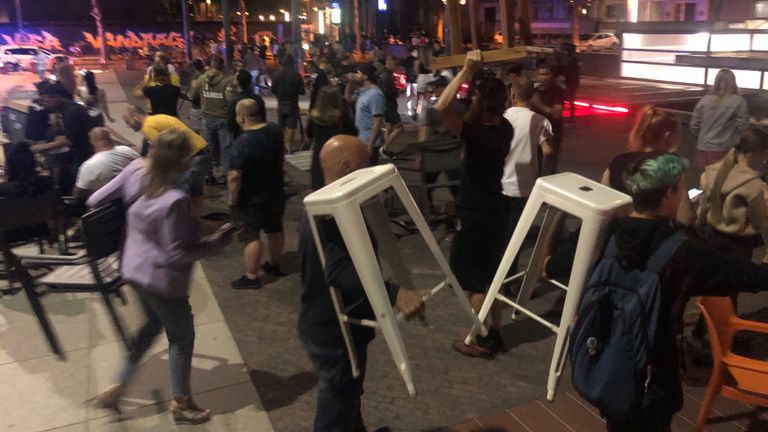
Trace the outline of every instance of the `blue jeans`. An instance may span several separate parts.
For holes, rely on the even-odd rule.
[[[180,188],[192,198],[203,197],[205,179],[211,170],[212,162],[209,148],[207,148],[202,150],[192,158],[191,166],[185,173],[180,176],[179,183]]]
[[[187,297],[177,298],[167,298],[141,289],[137,289],[142,307],[146,315],[146,321],[131,343],[131,350],[127,357],[123,368],[118,377],[118,382],[125,384],[134,376],[140,361],[164,327],[169,344],[169,360],[171,391],[173,397],[191,396],[190,382],[191,366],[195,335],[192,311]]]
[[[317,407],[314,424],[313,432],[366,432],[361,413],[361,399],[366,368],[367,354],[367,343],[358,343],[356,347],[361,374],[357,379],[353,378],[346,348],[327,348],[314,345],[305,341],[304,345],[314,366],[318,378],[317,397]]]
[[[229,171],[231,152],[231,146],[229,132],[227,129],[227,122],[226,118],[216,118],[204,117],[204,121],[202,133],[203,138],[212,146],[216,142],[218,142],[219,156],[218,160],[221,167],[225,174]]]

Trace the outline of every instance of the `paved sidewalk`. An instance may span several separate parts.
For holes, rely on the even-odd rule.
[[[100,296],[96,294],[50,294],[43,299],[67,357],[66,361],[60,361],[49,349],[24,294],[0,297],[0,387],[5,402],[0,406],[0,430],[10,432],[64,431],[69,432],[104,431],[164,431],[177,430],[171,415],[167,410],[170,399],[166,339],[161,335],[150,350],[125,398],[123,418],[116,418],[107,411],[91,408],[86,402],[112,383],[123,359],[125,348],[115,332]],[[253,386],[250,377],[204,273],[198,264],[195,270],[191,287],[191,301],[195,320],[196,342],[192,373],[192,389],[199,404],[212,410],[214,417],[208,424],[183,430],[220,431],[273,431],[272,427]],[[140,326],[144,317],[132,288],[124,287],[130,303],[117,308],[132,333]]]

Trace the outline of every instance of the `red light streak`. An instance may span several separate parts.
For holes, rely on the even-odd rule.
[[[597,104],[592,104],[592,108],[600,110],[615,112],[620,113],[628,113],[629,109],[625,107],[617,107],[601,105]]]

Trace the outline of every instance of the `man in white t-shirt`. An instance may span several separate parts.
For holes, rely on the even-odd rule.
[[[106,184],[119,174],[130,162],[140,157],[138,153],[125,145],[115,145],[108,130],[102,127],[95,127],[89,133],[89,140],[94,149],[95,153],[81,165],[78,171],[74,195],[79,198],[85,198]]]
[[[509,217],[509,233],[510,237],[518,222],[529,196],[537,179],[543,172],[547,172],[548,163],[553,151],[550,144],[553,135],[551,123],[543,116],[532,111],[529,104],[535,93],[533,83],[529,78],[519,77],[512,85],[512,91],[511,95],[513,104],[504,114],[504,118],[512,124],[514,133],[509,152],[506,158],[501,181],[503,194],[506,198]]]

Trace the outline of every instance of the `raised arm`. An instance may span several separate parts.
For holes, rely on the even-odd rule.
[[[450,108],[453,101],[462,83],[471,79],[475,72],[482,67],[482,56],[480,50],[474,50],[467,53],[464,66],[461,70],[447,86],[436,103],[435,108],[441,115],[449,130],[457,137],[461,136],[463,125],[463,118]]]

